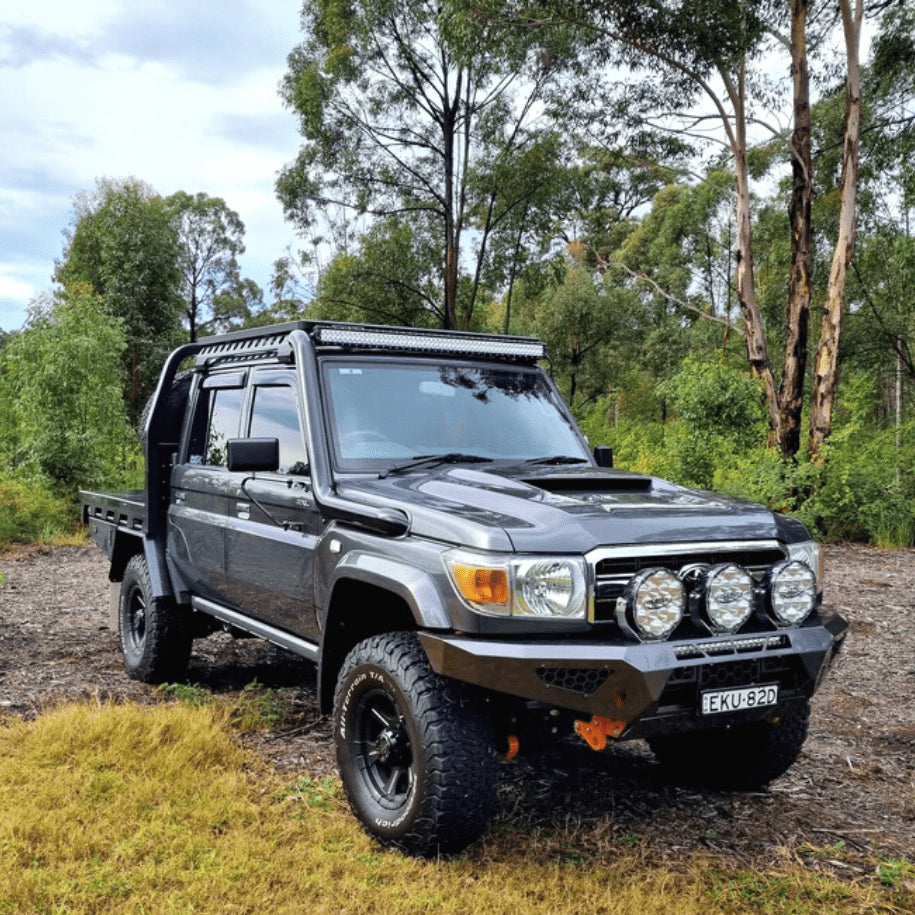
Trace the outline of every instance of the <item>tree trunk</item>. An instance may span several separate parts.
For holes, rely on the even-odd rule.
[[[505,308],[503,328],[503,333],[509,334],[512,314],[512,307],[513,291],[517,274],[518,259],[520,255],[521,244],[522,242],[523,230],[519,228],[516,239],[512,261],[510,269],[508,287],[505,299]],[[527,210],[522,215],[521,223],[523,226]]]
[[[838,356],[844,306],[847,274],[854,252],[856,229],[856,211],[860,137],[861,105],[861,83],[859,63],[859,49],[863,0],[854,0],[855,5],[852,11],[852,0],[839,0],[845,37],[847,61],[847,81],[843,160],[841,184],[841,204],[837,239],[828,280],[819,342],[816,355],[812,392],[810,429],[808,443],[812,459],[822,459],[821,449],[830,433],[838,382]]]
[[[187,311],[189,323],[189,339],[192,344],[197,341],[197,317],[198,311],[197,292],[196,285],[192,285],[191,290],[191,300]]]
[[[457,303],[459,252],[456,227],[455,183],[457,110],[461,97],[461,81],[458,75],[454,96],[443,108],[441,126],[443,143],[444,197],[444,233],[445,251],[443,284],[444,290],[444,329],[457,329]],[[447,72],[447,68],[443,65],[443,72]]]
[[[808,0],[791,0],[791,14],[792,20],[790,46],[794,96],[794,128],[790,148],[793,178],[793,184],[789,213],[792,233],[791,248],[792,255],[786,316],[786,346],[783,372],[778,397],[779,409],[778,442],[783,456],[794,457],[800,447],[803,392],[807,363],[808,331],[811,293],[812,253],[811,203],[813,194],[809,81],[806,52],[806,25],[808,10]]]
[[[746,154],[746,133],[744,65],[741,64],[737,94],[734,100],[736,134],[732,146],[736,183],[735,219],[737,224],[736,267],[736,292],[745,322],[745,336],[748,360],[753,374],[762,380],[765,388],[770,424],[773,431],[778,432],[779,418],[777,395],[769,357],[762,317],[755,296],[750,188]]]

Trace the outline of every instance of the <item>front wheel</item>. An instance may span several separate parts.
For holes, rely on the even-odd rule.
[[[420,856],[459,851],[482,834],[494,808],[497,765],[491,727],[479,704],[456,682],[440,677],[431,668],[415,633],[399,632],[376,636],[359,643],[349,654],[341,670],[335,695],[334,729],[337,758],[343,783],[352,809],[370,833],[381,841]]]
[[[185,613],[169,598],[154,596],[147,564],[143,555],[132,556],[126,567],[121,587],[119,610],[119,631],[125,666],[130,677],[148,683],[158,683],[181,679],[186,673],[191,650],[192,639],[188,627]]]
[[[649,745],[661,765],[677,779],[718,788],[744,790],[761,787],[785,773],[797,759],[807,735],[810,709],[808,701],[783,711],[771,720],[738,725],[725,729],[713,729],[649,739]]]

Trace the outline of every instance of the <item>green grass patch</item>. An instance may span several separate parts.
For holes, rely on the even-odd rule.
[[[286,716],[286,707],[281,695],[274,690],[263,686],[256,679],[244,687],[238,697],[227,699],[216,696],[204,687],[197,684],[167,683],[158,687],[157,691],[162,695],[172,698],[193,708],[218,707],[227,713],[233,726],[239,731],[253,731],[274,729],[282,724]]]
[[[877,875],[884,886],[891,888],[915,888],[915,864],[907,859],[881,858],[877,868]]]
[[[877,879],[865,886],[837,881],[799,869],[776,874],[749,872],[696,856],[668,865],[646,864],[638,851],[622,843],[597,850],[580,832],[511,830],[504,820],[465,855],[442,861],[420,861],[381,849],[365,836],[346,808],[337,779],[304,777],[290,784],[237,744],[230,705],[177,702],[150,707],[94,705],[67,706],[31,722],[12,721],[0,728],[0,913],[299,913],[469,913],[566,913],[588,915],[758,913],[887,912],[911,910],[915,897],[895,876],[892,888]]]

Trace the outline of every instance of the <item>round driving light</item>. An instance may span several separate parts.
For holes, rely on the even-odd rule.
[[[623,595],[617,601],[616,617],[619,625],[631,635],[642,641],[665,639],[674,631],[683,618],[685,606],[685,591],[682,583],[672,572],[661,568],[642,571],[630,580]]]
[[[539,616],[566,616],[581,615],[584,611],[585,582],[578,566],[567,561],[548,559],[519,564],[516,572],[517,612]]]
[[[706,621],[714,632],[733,632],[740,628],[751,615],[754,605],[754,581],[749,572],[737,565],[726,564],[712,567],[705,573],[704,596],[704,609]]]
[[[769,594],[771,610],[777,624],[783,626],[798,626],[811,614],[816,604],[817,587],[815,574],[811,568],[801,561],[787,560],[773,566],[769,578]]]

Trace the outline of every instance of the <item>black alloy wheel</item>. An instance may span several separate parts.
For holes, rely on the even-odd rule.
[[[126,598],[126,604],[122,634],[124,651],[138,660],[142,657],[146,636],[147,603],[142,589],[137,583],[130,588]]]
[[[376,804],[393,813],[404,810],[415,784],[415,766],[414,751],[405,716],[397,707],[393,696],[383,689],[375,689],[361,695],[354,710],[354,763],[364,782],[364,787]]]

